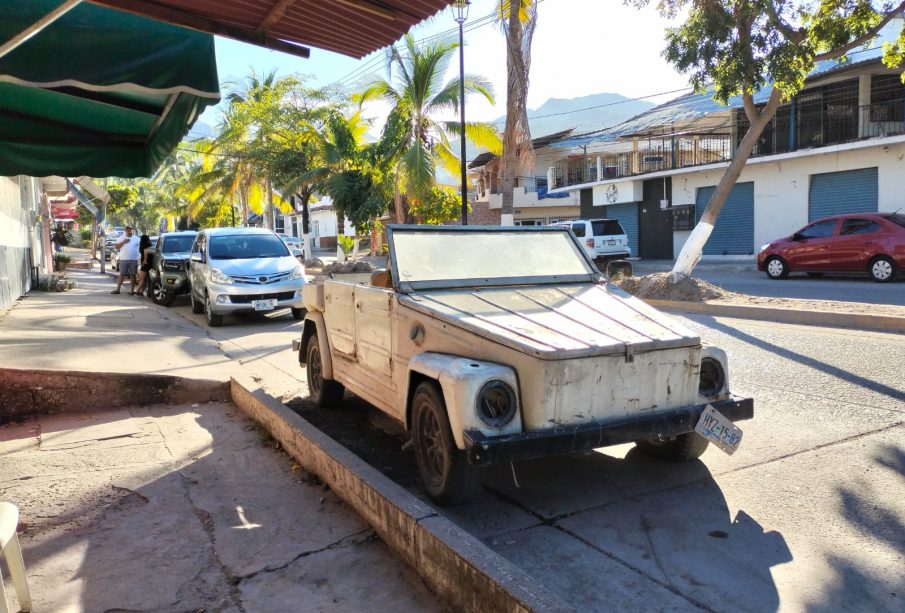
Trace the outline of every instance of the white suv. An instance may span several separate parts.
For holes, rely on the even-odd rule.
[[[224,314],[242,311],[268,311],[289,307],[295,319],[302,320],[305,314],[302,291],[305,281],[304,268],[280,238],[270,230],[255,228],[217,228],[199,231],[192,248],[188,271],[192,309],[194,313],[205,313],[208,325],[221,326]]]
[[[560,227],[565,227],[571,229],[591,259],[608,259],[627,258],[632,256],[627,235],[618,220],[614,219],[603,218],[601,219],[565,221],[551,224]]]

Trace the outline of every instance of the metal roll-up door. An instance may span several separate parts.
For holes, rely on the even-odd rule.
[[[713,231],[703,249],[703,255],[748,255],[754,253],[754,182],[736,183],[725,202]],[[698,188],[696,196],[696,222],[699,222],[716,186]]]
[[[878,212],[878,169],[876,167],[856,170],[810,175],[808,220],[813,221],[824,217],[848,213]]]
[[[638,207],[637,203],[627,203],[629,204],[611,205],[605,206],[605,216],[609,218],[617,219],[620,223],[625,231],[628,238],[633,257],[639,256],[638,237]]]

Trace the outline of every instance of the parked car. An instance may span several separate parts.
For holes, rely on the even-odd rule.
[[[295,251],[299,251],[302,253],[296,257],[304,258],[304,254],[303,241],[298,237],[281,235],[280,237],[294,255],[295,255]]]
[[[151,268],[149,272],[149,295],[155,303],[165,306],[170,306],[178,295],[189,293],[189,285],[187,271],[190,254],[196,235],[195,231],[168,232],[159,236],[155,241],[152,237],[151,258]]]
[[[741,431],[731,422],[753,417],[753,400],[731,396],[726,352],[703,344],[695,333],[605,280],[573,233],[562,227],[509,228],[398,226],[388,227],[390,270],[375,271],[368,284],[328,279],[321,285],[307,285],[303,291],[307,313],[301,337],[292,342],[300,363],[306,366],[310,396],[320,407],[339,404],[346,388],[386,413],[411,433],[418,468],[426,491],[440,505],[466,501],[480,484],[482,467],[633,442],[646,452],[674,461],[700,457],[711,439],[731,453],[741,440]]]
[[[188,271],[192,309],[194,313],[205,313],[208,325],[221,326],[224,314],[245,311],[268,311],[288,307],[296,319],[302,319],[305,315],[302,291],[305,281],[304,267],[272,231],[260,228],[219,228],[199,231],[191,251]]]
[[[591,259],[611,259],[628,258],[632,255],[627,235],[618,220],[603,218],[604,219],[576,220],[560,222],[551,225],[571,229]]]
[[[771,242],[762,246],[758,254],[758,269],[765,272],[772,279],[786,278],[791,272],[805,272],[814,276],[827,272],[850,273],[866,273],[877,282],[888,282],[894,279],[898,270],[905,266],[905,215],[896,213],[854,213],[824,218],[811,223],[789,236]]]

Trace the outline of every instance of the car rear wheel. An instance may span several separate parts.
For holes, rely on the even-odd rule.
[[[871,261],[868,268],[868,272],[874,281],[883,283],[892,281],[896,275],[896,266],[894,261],[887,256],[878,256]]]
[[[673,440],[664,440],[654,439],[635,442],[636,446],[647,454],[660,458],[672,461],[687,461],[699,458],[707,448],[709,443],[706,439],[693,432],[679,435]]]
[[[169,306],[175,301],[175,293],[169,292],[166,291],[159,276],[151,283],[150,292],[150,296],[153,302],[159,305],[165,306]]]
[[[789,273],[788,267],[784,260],[777,256],[770,256],[765,263],[765,270],[768,277],[772,279],[782,279],[787,277]]]
[[[191,309],[193,314],[200,314],[204,312],[204,304],[198,300],[193,289],[190,289],[189,293],[190,295]]]
[[[218,327],[222,325],[223,321],[223,315],[214,313],[212,307],[212,305],[209,294],[205,294],[204,308],[207,324],[211,327]]]
[[[318,338],[315,332],[309,338],[306,350],[306,356],[307,378],[310,397],[319,407],[331,407],[339,405],[342,401],[344,390],[344,386],[336,381],[323,378],[323,366]]]
[[[453,505],[463,503],[472,498],[480,487],[482,471],[468,463],[465,452],[457,448],[449,424],[444,402],[436,385],[431,382],[423,382],[416,388],[412,403],[412,425],[414,448],[418,467],[422,482],[430,497],[440,505]]]

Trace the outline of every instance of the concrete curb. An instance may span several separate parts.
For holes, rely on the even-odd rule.
[[[644,300],[647,304],[663,310],[688,312],[739,318],[771,321],[781,323],[821,326],[905,334],[905,317],[866,314],[862,313],[846,313],[767,307],[748,305],[738,305],[662,300]]]
[[[303,467],[319,476],[366,521],[373,527],[385,542],[416,570],[431,589],[458,611],[573,611],[572,607],[536,584],[534,579],[487,547],[480,541],[437,513],[432,507],[422,502],[262,390],[250,378],[231,380],[232,402],[249,416],[263,425]]]
[[[155,404],[175,404],[230,400],[228,382],[190,379],[166,375],[108,373],[74,371],[27,370],[0,368],[0,424],[28,419],[42,415],[92,412],[101,407],[105,410],[120,407]]]

